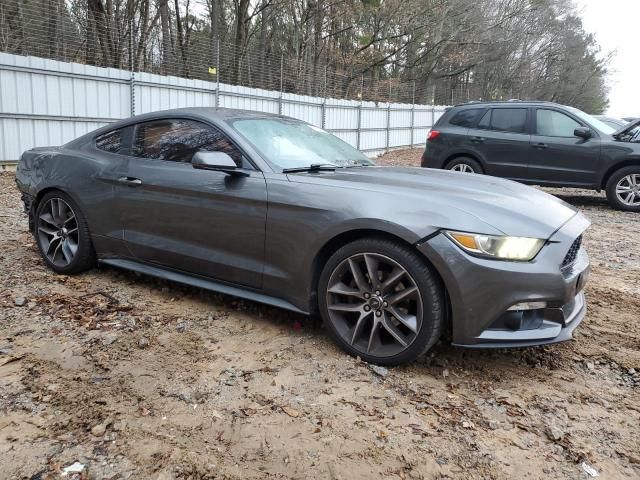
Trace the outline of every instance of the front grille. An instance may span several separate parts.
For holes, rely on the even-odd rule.
[[[580,235],[572,244],[563,261],[561,265],[561,269],[567,267],[573,264],[576,259],[581,246],[582,240],[582,235]]]

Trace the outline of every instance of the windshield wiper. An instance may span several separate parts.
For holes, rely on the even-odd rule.
[[[338,166],[331,164],[310,164],[312,165],[301,167],[295,167],[283,169],[281,173],[311,172],[324,171],[335,171]]]
[[[345,168],[361,167],[365,167],[374,166],[374,164],[372,163],[367,163],[360,161],[355,161],[351,164],[346,166]]]

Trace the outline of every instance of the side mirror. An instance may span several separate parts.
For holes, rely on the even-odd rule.
[[[574,131],[574,136],[585,139],[585,140],[591,138],[592,134],[591,130],[587,127],[576,127]]]
[[[193,168],[199,169],[219,171],[225,172],[230,174],[241,173],[242,171],[238,169],[237,165],[229,155],[223,152],[217,152],[199,151],[194,154],[191,162]]]

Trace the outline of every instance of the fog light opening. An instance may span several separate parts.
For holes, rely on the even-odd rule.
[[[543,309],[547,307],[547,302],[543,301],[537,301],[535,302],[522,302],[515,304],[508,308],[508,311],[517,311],[534,310]]]

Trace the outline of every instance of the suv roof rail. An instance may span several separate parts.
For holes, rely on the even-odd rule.
[[[476,104],[488,105],[493,104],[521,103],[540,104],[558,104],[555,102],[543,100],[527,100],[517,99],[513,99],[505,100],[491,100],[487,101],[473,100],[461,103],[454,105],[455,107]]]

